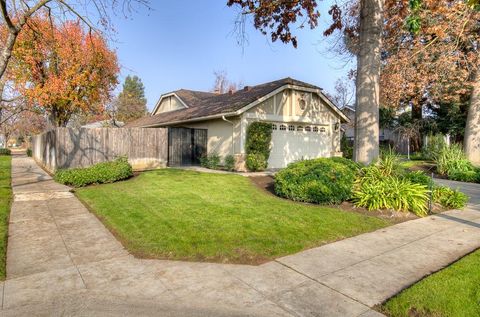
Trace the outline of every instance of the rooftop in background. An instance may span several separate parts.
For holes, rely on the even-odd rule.
[[[109,127],[109,128],[113,127],[117,127],[119,128],[124,126],[126,124],[123,122],[110,119],[108,120],[106,120],[98,121],[86,124],[80,127],[83,128],[105,128]]]

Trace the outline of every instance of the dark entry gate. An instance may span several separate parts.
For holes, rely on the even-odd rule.
[[[168,165],[171,166],[194,165],[200,165],[200,157],[206,155],[207,151],[207,129],[178,128],[168,128]]]

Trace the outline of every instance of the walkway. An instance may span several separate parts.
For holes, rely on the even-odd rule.
[[[480,246],[480,207],[472,205],[463,211],[451,211],[444,214],[407,222],[279,259],[260,266],[232,265],[134,259],[101,223],[69,192],[69,188],[55,183],[28,157],[14,156],[12,178],[15,197],[11,212],[6,281],[0,285],[2,296],[1,316],[54,316],[58,315],[81,316],[246,316],[382,316],[370,309],[424,276],[443,267]],[[471,193],[480,198],[480,189]]]

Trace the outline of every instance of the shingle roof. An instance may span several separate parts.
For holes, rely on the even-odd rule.
[[[176,95],[189,107],[187,108],[161,113],[151,116],[143,117],[125,125],[126,128],[168,125],[168,124],[206,117],[231,113],[239,110],[251,103],[281,87],[285,85],[292,85],[321,90],[319,87],[290,78],[285,78],[280,80],[254,86],[239,90],[233,93],[228,93],[220,94],[196,91],[182,89],[172,92]]]

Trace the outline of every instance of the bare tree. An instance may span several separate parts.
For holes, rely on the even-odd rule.
[[[228,76],[226,71],[214,71],[215,81],[211,91],[220,94],[226,93],[230,91],[234,92],[241,88],[242,84],[240,82],[236,83],[229,80]]]
[[[331,97],[332,101],[341,109],[347,106],[352,106],[354,102],[355,92],[354,86],[354,82],[350,78],[346,77],[343,77],[336,80],[334,88],[334,93]]]

